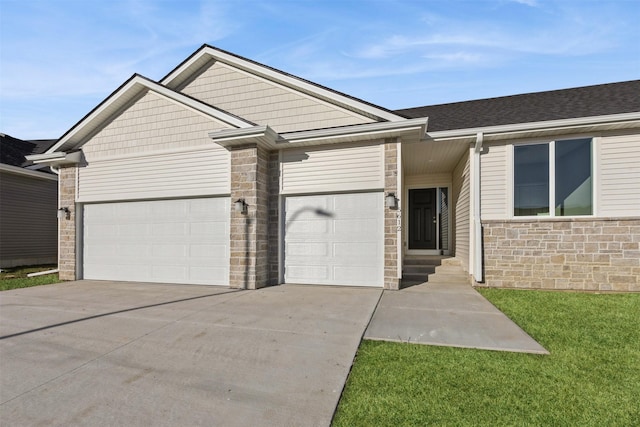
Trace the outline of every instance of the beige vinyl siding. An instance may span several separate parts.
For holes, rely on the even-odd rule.
[[[57,181],[41,179],[4,172],[0,172],[0,267],[5,268],[24,265],[43,264],[56,264],[57,257]]]
[[[470,222],[470,172],[469,153],[467,151],[453,171],[453,187],[454,219],[455,257],[461,261],[464,270],[468,272],[469,260]]]
[[[179,152],[152,153],[131,157],[92,161],[88,166],[79,168],[78,201],[83,202],[125,200],[161,198],[204,196],[230,193],[230,153],[221,147],[212,147],[202,149]]]
[[[507,160],[508,151],[506,145],[489,145],[484,147],[480,160],[481,186],[481,213],[482,219],[505,219],[508,215],[508,183]]]
[[[320,192],[354,191],[384,188],[383,144],[373,145],[354,145],[341,148],[327,149],[320,148],[308,149],[294,149],[283,151],[282,155],[281,172],[282,194],[294,194]]]
[[[268,125],[279,133],[366,123],[374,122],[369,118],[298,92],[278,84],[250,74],[219,62],[215,62],[181,90],[184,93],[209,104],[260,125]]]
[[[229,128],[229,126],[172,101],[151,91],[147,91],[144,95],[104,127],[83,146],[83,152],[89,161],[110,156],[189,147],[212,144],[207,132]]]
[[[628,134],[626,135],[607,136],[599,139],[599,154],[597,162],[599,162],[599,185],[598,192],[599,196],[598,207],[598,216],[640,216],[640,134]]]

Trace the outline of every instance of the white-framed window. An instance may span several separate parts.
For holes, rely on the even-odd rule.
[[[591,138],[575,138],[577,139],[558,140],[549,142],[514,146],[513,155],[513,216],[581,216],[593,214],[593,144]]]

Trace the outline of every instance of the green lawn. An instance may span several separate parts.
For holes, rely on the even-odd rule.
[[[640,294],[597,294],[485,289],[480,292],[491,301],[552,353],[548,356],[370,341],[364,341],[361,345],[334,420],[333,426],[424,426],[429,425],[478,426],[640,426]]]
[[[61,282],[58,278],[58,274],[54,274],[32,277],[31,278],[27,277],[28,273],[50,270],[56,268],[56,265],[34,266],[13,268],[4,270],[0,273],[0,291],[13,289],[50,284]]]

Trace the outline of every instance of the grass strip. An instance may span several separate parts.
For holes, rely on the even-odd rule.
[[[551,352],[549,356],[371,341],[362,342],[334,420],[333,426],[410,426],[425,425],[486,426],[540,425],[621,426],[640,425],[640,294],[603,294],[485,289],[480,292]]]

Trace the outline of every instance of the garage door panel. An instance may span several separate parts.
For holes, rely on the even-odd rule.
[[[190,251],[189,255],[192,259],[199,264],[199,259],[202,258],[202,262],[209,262],[208,259],[212,257],[225,257],[227,253],[227,247],[224,245],[217,245],[213,244],[209,245],[199,244],[193,244],[189,247]]]
[[[300,233],[304,233],[308,235],[323,234],[327,232],[330,225],[325,218],[307,219],[297,218],[287,224],[287,232],[292,235]]]
[[[302,215],[312,215],[313,210],[319,209],[326,210],[330,201],[324,196],[306,196],[303,198],[289,198],[287,201],[287,206],[289,213],[293,214]]]
[[[297,257],[321,256],[325,256],[329,254],[329,248],[327,243],[323,242],[310,242],[306,242],[292,243],[288,243],[286,251],[292,261]]]
[[[349,239],[351,235],[356,234],[362,239],[368,239],[372,241],[377,241],[377,234],[371,234],[368,232],[382,226],[382,222],[378,218],[370,219],[348,219],[340,218],[340,221],[335,221],[334,226],[337,237],[341,236],[347,239]]]
[[[377,258],[379,250],[379,242],[373,242],[369,243],[361,242],[362,243],[354,242],[333,243],[333,254],[336,258],[337,264],[358,262],[364,265],[370,264]]]
[[[84,277],[88,279],[146,281],[150,282],[228,285],[229,266],[229,198],[194,199],[128,202],[84,205],[84,248],[83,267]]]
[[[151,253],[154,258],[166,258],[172,260],[175,258],[185,258],[188,254],[188,247],[185,245],[158,244],[157,244],[152,247],[152,251]]]
[[[357,197],[355,198],[340,198],[339,203],[334,204],[333,210],[336,215],[343,215],[346,217],[367,217],[376,218],[376,211],[379,206],[379,202],[373,198],[369,197]],[[362,193],[366,195],[371,193]]]
[[[156,237],[165,236],[187,236],[188,228],[187,224],[181,223],[177,223],[165,222],[161,224],[154,224],[152,227],[152,232]]]
[[[339,283],[343,283],[347,284],[352,283],[377,283],[378,279],[377,272],[364,268],[361,266],[338,266],[334,268],[334,274],[335,280]]]
[[[379,192],[366,193],[333,194],[306,196],[290,196],[285,199],[286,226],[285,231],[285,283],[379,286],[383,286],[384,262],[384,248],[383,193]],[[321,215],[313,211],[317,207],[321,208],[330,215]]]
[[[180,266],[163,265],[161,266],[156,266],[152,267],[151,271],[151,275],[152,281],[161,282],[163,281],[168,283],[178,281],[187,276],[188,269],[184,267]]]
[[[329,270],[328,266],[315,266],[311,265],[297,266],[293,265],[288,268],[287,273],[291,283],[304,283],[310,281],[309,283],[317,283],[313,280],[319,280],[318,284],[322,284],[330,279]]]
[[[190,226],[189,234],[191,238],[196,238],[196,239],[200,237],[204,239],[210,237],[218,239],[227,239],[228,235],[225,222],[211,221],[213,222],[205,222],[191,223]]]

